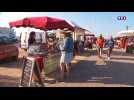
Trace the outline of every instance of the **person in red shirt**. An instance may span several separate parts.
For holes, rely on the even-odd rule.
[[[97,47],[98,51],[97,49],[98,53],[98,54],[99,59],[102,55],[103,48],[104,44],[104,39],[101,33],[98,39],[97,37],[96,44]]]

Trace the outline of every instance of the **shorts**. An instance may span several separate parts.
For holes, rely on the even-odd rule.
[[[73,53],[61,53],[60,65],[62,63],[69,64],[71,62]]]

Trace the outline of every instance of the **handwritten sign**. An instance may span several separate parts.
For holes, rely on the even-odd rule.
[[[30,87],[31,82],[32,78],[32,76],[34,65],[35,64],[34,59],[30,58],[26,58],[28,59],[24,58],[23,63],[23,67],[22,76],[20,82],[20,86],[29,87]]]
[[[20,81],[20,85],[18,86],[23,87],[30,87],[31,85],[33,75],[36,76],[39,82],[39,85],[40,83],[43,87],[44,85],[41,79],[39,66],[37,62],[35,62],[35,59],[31,57],[28,57],[24,59],[23,63],[23,67],[22,76]]]

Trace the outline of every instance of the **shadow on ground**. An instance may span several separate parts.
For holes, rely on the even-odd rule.
[[[112,59],[117,60],[130,60],[134,61],[134,58],[125,57],[125,58],[113,57],[112,58]]]
[[[132,53],[127,53],[123,51],[122,53],[120,49],[120,51],[115,50],[117,51],[114,50],[113,55],[120,56],[127,56],[134,57],[134,54]]]
[[[85,56],[86,57],[96,55],[97,51],[95,50],[89,49],[91,50],[84,50],[84,51],[79,53],[79,56]]]
[[[9,76],[5,75],[0,75],[0,87],[18,87],[19,79],[19,78]]]
[[[18,68],[22,67],[23,61],[23,59],[21,58],[16,60],[11,59],[7,59],[2,61],[0,61],[0,67],[11,68]]]
[[[124,63],[120,63],[116,62],[107,63],[107,65],[95,65],[95,62],[83,61],[81,61],[77,63],[74,67],[75,67],[72,71],[70,75],[70,78],[65,81],[66,82],[75,82],[79,83],[88,82],[95,82],[113,84],[119,84],[134,85],[134,79],[133,74],[134,76],[133,70],[134,72],[134,68],[133,64]]]
[[[74,65],[70,74],[70,77],[65,79],[65,83],[99,83],[110,84],[114,84],[129,85],[134,86],[134,64],[121,62],[116,62],[114,61],[106,62],[106,65],[96,65],[96,61],[91,61],[83,60],[81,61],[80,61]],[[54,76],[56,80],[57,79],[59,74],[59,69],[58,71],[54,73],[53,78]],[[114,50],[114,53],[121,53],[119,52],[115,52]],[[129,59],[132,60],[134,59]]]

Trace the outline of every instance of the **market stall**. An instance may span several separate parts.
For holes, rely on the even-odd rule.
[[[86,31],[84,35],[84,45],[85,43],[84,47],[90,49],[94,48],[93,47],[95,36],[95,35],[88,31]]]
[[[118,36],[117,34],[118,39],[117,39],[119,47],[122,48],[124,48],[125,49],[127,53],[134,53],[134,30],[125,30],[127,31],[122,31],[118,32]]]
[[[16,21],[12,22],[9,23],[10,27],[22,27],[20,26],[27,27],[33,27],[39,29],[41,29],[45,31],[49,30],[60,29],[68,28],[69,30],[73,31],[74,29],[69,23],[62,19],[54,18],[45,16],[43,17],[28,17],[21,20]]]
[[[52,30],[62,29],[67,28],[72,31],[74,31],[74,29],[69,23],[62,19],[55,18],[44,16],[46,17],[28,17],[21,20],[15,21],[16,22],[11,22],[9,23],[10,27],[32,27],[43,30],[47,33],[47,32],[47,31]],[[53,41],[52,38],[50,39],[51,36],[47,36],[49,35],[47,34],[46,37],[47,40],[45,46],[43,47],[46,47],[45,51],[46,49],[48,53],[48,57],[45,57],[45,67],[46,71],[45,69],[46,74],[47,74],[55,69],[55,66],[56,68],[59,61],[59,56],[60,58],[59,52],[53,52],[51,48],[50,50],[49,47],[51,47],[55,46],[54,41],[55,43],[56,38],[53,38]],[[55,50],[54,47],[53,49]],[[49,37],[49,39],[47,38]],[[49,42],[49,46],[48,44]]]

